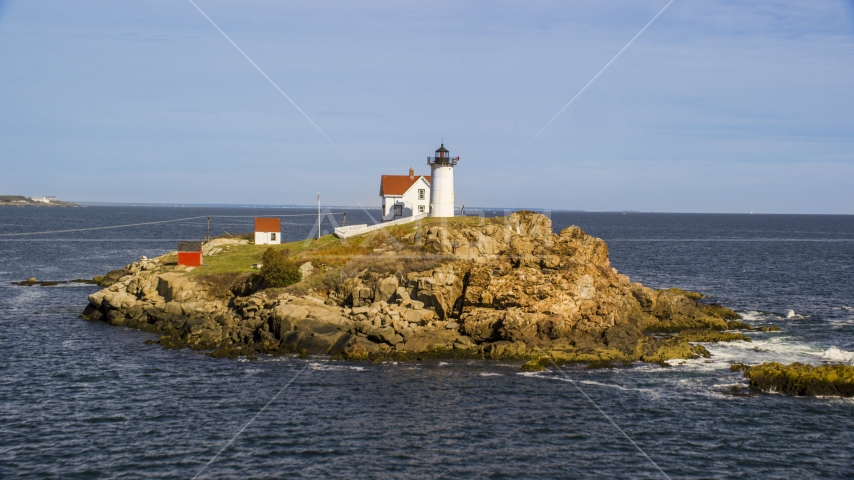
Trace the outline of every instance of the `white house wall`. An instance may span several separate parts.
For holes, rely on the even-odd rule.
[[[429,208],[431,196],[431,188],[429,183],[422,177],[417,181],[401,196],[395,196],[387,195],[383,197],[384,208],[382,221],[388,221],[411,216],[421,213],[429,213]],[[402,205],[402,214],[399,216],[395,216],[394,211],[394,205]],[[424,190],[424,198],[420,200],[418,192],[420,188]],[[419,206],[423,207],[423,211],[419,211]]]
[[[280,232],[255,232],[255,245],[280,244],[281,242],[281,236]],[[272,234],[275,234],[275,240],[271,240]]]

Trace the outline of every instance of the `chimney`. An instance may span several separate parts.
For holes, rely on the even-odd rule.
[[[414,170],[415,169],[411,168],[409,170],[409,178],[412,179],[414,178]]]

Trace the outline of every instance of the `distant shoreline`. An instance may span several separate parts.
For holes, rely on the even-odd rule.
[[[82,207],[82,205],[77,204],[69,202],[46,203],[22,203],[0,202],[0,206],[5,207]]]

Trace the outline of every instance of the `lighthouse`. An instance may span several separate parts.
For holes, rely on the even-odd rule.
[[[450,158],[449,151],[442,145],[435,152],[435,157],[428,157],[428,163],[431,167],[430,215],[433,217],[454,217],[454,197],[453,170],[459,160],[459,157]]]

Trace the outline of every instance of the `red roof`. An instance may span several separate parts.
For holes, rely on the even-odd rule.
[[[391,195],[401,195],[405,194],[407,190],[421,178],[425,178],[429,185],[431,181],[431,176],[424,176],[416,175],[412,177],[408,175],[383,175],[381,178],[380,196]]]
[[[281,223],[279,218],[255,218],[254,231],[257,232],[281,232]]]

